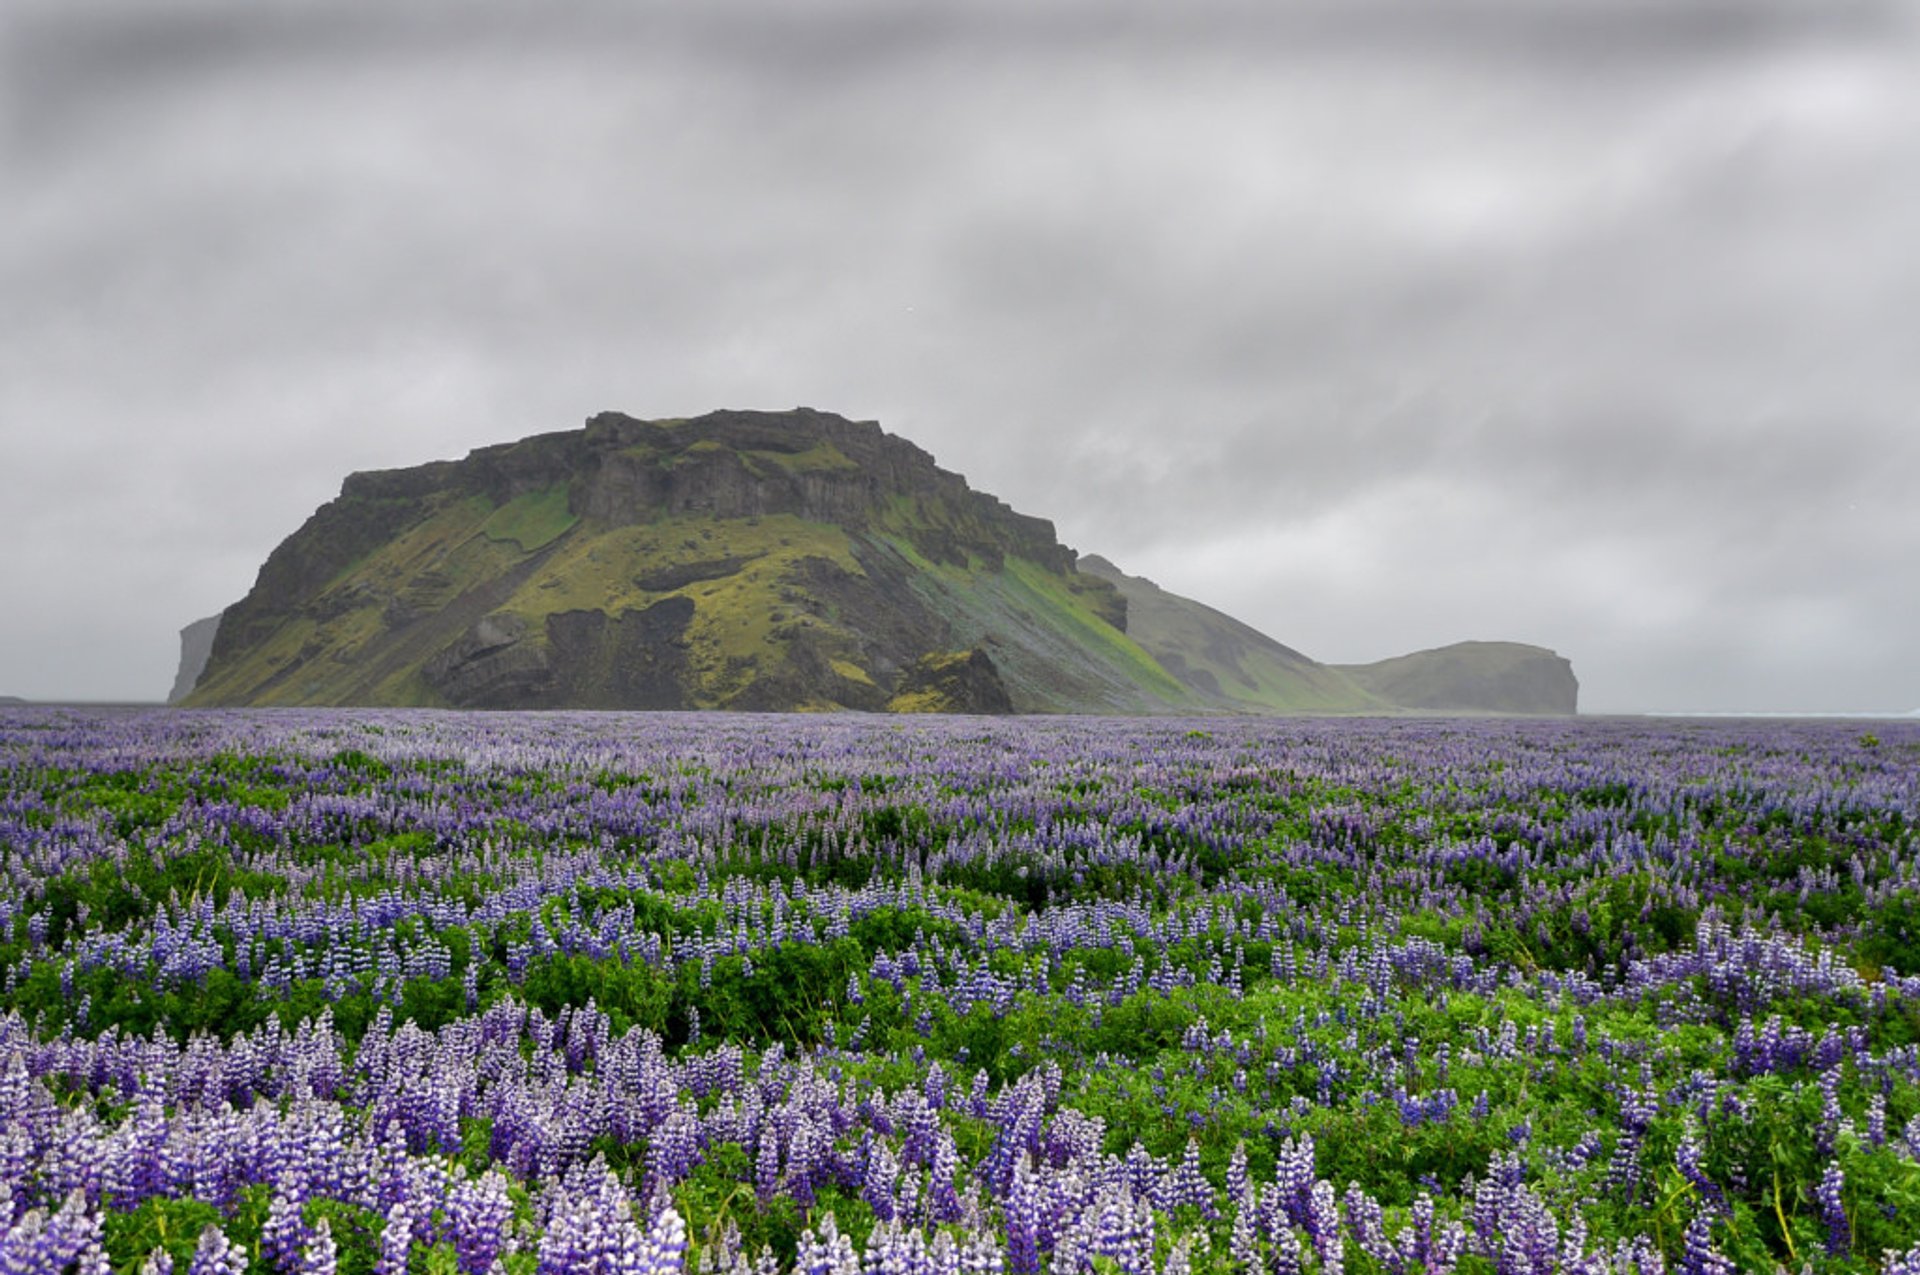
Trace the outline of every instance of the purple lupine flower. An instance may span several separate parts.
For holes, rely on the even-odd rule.
[[[1254,1210],[1243,1208],[1236,1212],[1231,1228],[1229,1242],[1229,1256],[1236,1270],[1245,1275],[1263,1275],[1263,1264],[1257,1235],[1251,1215]]]
[[[1252,1202],[1251,1185],[1249,1180],[1247,1156],[1244,1139],[1236,1142],[1235,1148],[1229,1161],[1226,1174],[1226,1185],[1228,1200],[1238,1212],[1249,1212]]]
[[[49,1216],[41,1210],[31,1210],[0,1237],[0,1270],[21,1275],[74,1271],[78,1275],[109,1275],[109,1264],[103,1245],[102,1219],[88,1207],[82,1191],[72,1191],[60,1209]]]
[[[859,1275],[860,1265],[859,1258],[849,1238],[839,1232],[835,1218],[830,1211],[821,1219],[818,1232],[811,1228],[804,1232],[797,1246],[794,1275]]]
[[[1304,1253],[1293,1227],[1283,1221],[1275,1225],[1271,1234],[1269,1252],[1269,1275],[1300,1275],[1304,1268]]]
[[[1711,1232],[1714,1213],[1710,1210],[1702,1209],[1696,1213],[1685,1229],[1684,1250],[1676,1275],[1736,1275],[1737,1266],[1713,1245]]]
[[[761,1130],[755,1165],[755,1186],[758,1199],[763,1206],[772,1200],[777,1191],[780,1178],[780,1162],[778,1138],[772,1125],[769,1121]]]
[[[1386,1235],[1383,1211],[1379,1203],[1357,1183],[1350,1183],[1344,1198],[1346,1220],[1360,1250],[1377,1264],[1389,1270],[1399,1270],[1405,1260]]]
[[[1844,1175],[1836,1159],[1827,1164],[1815,1193],[1819,1214],[1828,1231],[1826,1249],[1829,1256],[1844,1257],[1851,1251],[1852,1229],[1843,1202]]]
[[[189,1275],[245,1275],[247,1260],[243,1250],[230,1242],[219,1226],[210,1224],[201,1232],[194,1256],[189,1265]]]
[[[1894,1253],[1890,1250],[1883,1259],[1885,1263],[1882,1275],[1920,1275],[1920,1244],[1916,1244],[1903,1253]]]
[[[688,1238],[684,1220],[675,1208],[669,1205],[657,1214],[647,1232],[642,1266],[626,1275],[682,1275]]]
[[[261,1250],[271,1268],[284,1272],[294,1272],[301,1266],[301,1254],[311,1241],[312,1233],[303,1220],[303,1203],[296,1188],[289,1179],[283,1179],[281,1185],[275,1188],[269,1201],[268,1214],[261,1233]]]
[[[1021,1157],[1015,1162],[1012,1180],[1004,1203],[1004,1226],[1007,1250],[1007,1268],[1014,1275],[1037,1275],[1041,1268],[1040,1237],[1042,1228],[1040,1190],[1025,1159]]]
[[[323,1217],[312,1227],[310,1238],[302,1250],[299,1267],[300,1275],[336,1275],[338,1264],[338,1254],[337,1247],[331,1236],[330,1224],[327,1218]]]
[[[899,1176],[898,1162],[885,1142],[875,1141],[870,1147],[862,1182],[861,1198],[873,1209],[876,1219],[882,1222],[894,1221],[896,1210],[896,1187]]]
[[[1724,1194],[1719,1186],[1706,1174],[1702,1165],[1703,1151],[1699,1141],[1697,1129],[1689,1123],[1676,1150],[1676,1167],[1699,1191],[1704,1202],[1714,1211],[1726,1212],[1726,1205]]]
[[[414,1234],[414,1222],[407,1203],[402,1199],[393,1203],[387,1211],[380,1239],[379,1253],[374,1269],[375,1275],[406,1275]]]
[[[446,1196],[447,1227],[456,1251],[459,1268],[465,1275],[485,1275],[505,1249],[513,1212],[506,1178],[495,1169],[477,1179],[456,1181]]]
[[[1340,1275],[1344,1268],[1344,1240],[1341,1233],[1340,1212],[1336,1192],[1330,1183],[1323,1179],[1313,1184],[1302,1224],[1318,1256],[1321,1268],[1328,1275]]]
[[[1198,1209],[1204,1217],[1213,1220],[1219,1217],[1212,1190],[1202,1174],[1197,1140],[1190,1135],[1181,1162],[1169,1173],[1164,1195],[1169,1207],[1189,1205]]]

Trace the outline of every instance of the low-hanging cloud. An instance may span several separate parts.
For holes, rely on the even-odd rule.
[[[16,619],[0,637],[0,693],[148,698],[170,679],[173,630],[244,593],[256,564],[354,469],[413,463],[572,423],[605,406],[647,415],[801,403],[878,419],[1022,509],[1054,517],[1066,540],[1238,615],[1322,659],[1351,660],[1472,636],[1542,641],[1574,659],[1591,709],[1906,709],[1920,704],[1905,640],[1920,620],[1920,521],[1907,512],[1920,454],[1910,342],[1920,284],[1920,47],[1912,3],[1312,0],[1238,4],[633,5],[95,4],[12,5],[0,51],[0,144],[10,187],[0,226],[0,494],[36,547],[0,568]]]

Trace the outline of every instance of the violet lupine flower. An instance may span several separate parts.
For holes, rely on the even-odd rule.
[[[1726,1209],[1725,1197],[1720,1187],[1706,1174],[1702,1165],[1703,1152],[1698,1137],[1698,1130],[1689,1123],[1676,1150],[1676,1167],[1699,1191],[1704,1202],[1714,1211],[1724,1213]]]
[[[1896,1254],[1890,1251],[1884,1258],[1885,1263],[1882,1275],[1920,1275],[1920,1243],[1902,1253]]]
[[[1037,1275],[1041,1268],[1040,1238],[1041,1230],[1041,1191],[1024,1156],[1015,1161],[1012,1180],[1006,1196],[1003,1212],[1003,1222],[1007,1248],[1007,1269],[1015,1275]]]
[[[1829,1256],[1839,1257],[1847,1255],[1851,1249],[1851,1225],[1846,1213],[1842,1196],[1844,1185],[1844,1175],[1837,1160],[1828,1163],[1815,1193],[1819,1214],[1828,1231],[1826,1249]]]
[[[1229,1256],[1235,1270],[1244,1275],[1264,1275],[1259,1243],[1251,1215],[1253,1210],[1242,1208],[1235,1215],[1229,1238]]]
[[[688,1239],[684,1219],[670,1204],[656,1215],[646,1234],[642,1265],[619,1273],[619,1275],[682,1275]]]
[[[41,1210],[30,1210],[0,1238],[0,1271],[24,1275],[73,1271],[77,1275],[109,1275],[110,1268],[103,1244],[102,1222],[98,1214],[89,1209],[82,1191],[71,1191],[61,1209],[49,1216]]]
[[[1341,1275],[1344,1269],[1344,1240],[1341,1233],[1339,1204],[1335,1190],[1330,1183],[1322,1179],[1313,1183],[1303,1225],[1319,1259],[1321,1270],[1328,1275]]]
[[[201,1232],[187,1275],[245,1275],[247,1264],[245,1252],[239,1247],[231,1243],[218,1225],[209,1225]]]
[[[1229,1201],[1238,1213],[1250,1212],[1253,1204],[1245,1144],[1243,1140],[1237,1142],[1226,1171],[1226,1188]]]
[[[1350,1183],[1344,1198],[1345,1213],[1348,1225],[1359,1248],[1377,1264],[1388,1270],[1399,1270],[1405,1260],[1386,1235],[1383,1211],[1379,1203],[1356,1183]]]
[[[337,1247],[331,1236],[329,1220],[323,1217],[312,1228],[311,1237],[302,1250],[299,1266],[300,1275],[336,1275],[338,1264],[338,1254]]]
[[[1433,1197],[1423,1190],[1416,1198],[1410,1210],[1410,1224],[1398,1233],[1395,1246],[1406,1262],[1428,1270],[1433,1269],[1435,1207]]]
[[[1281,1222],[1272,1230],[1269,1251],[1269,1275],[1300,1275],[1304,1269],[1304,1254],[1296,1233],[1290,1225]]]
[[[1181,1162],[1167,1176],[1166,1184],[1161,1193],[1166,1207],[1175,1208],[1184,1205],[1190,1205],[1198,1209],[1204,1217],[1215,1221],[1219,1216],[1212,1190],[1201,1172],[1197,1139],[1190,1136]]]
[[[174,1260],[164,1247],[155,1247],[144,1259],[140,1268],[141,1275],[174,1275]]]
[[[1713,1214],[1711,1210],[1703,1209],[1697,1212],[1686,1228],[1684,1235],[1684,1249],[1676,1275],[1737,1275],[1737,1266],[1713,1245],[1711,1233]]]
[[[1123,1186],[1106,1194],[1098,1209],[1090,1253],[1113,1259],[1123,1275],[1153,1275],[1151,1257],[1154,1239],[1152,1207],[1137,1199]]]
[[[942,1127],[936,1141],[930,1173],[930,1203],[932,1220],[937,1223],[960,1222],[966,1214],[959,1195],[958,1186],[962,1168],[960,1155],[950,1130]]]
[[[1551,1275],[1559,1269],[1559,1230],[1557,1222],[1544,1203],[1527,1187],[1519,1185],[1513,1188],[1502,1216],[1496,1252],[1496,1266],[1501,1275]]]
[[[804,1232],[797,1246],[794,1275],[859,1275],[861,1267],[859,1257],[850,1239],[839,1232],[835,1218],[830,1211],[821,1219],[818,1233],[811,1228]]]
[[[302,1253],[312,1240],[312,1233],[303,1220],[303,1199],[291,1179],[283,1178],[281,1184],[275,1188],[269,1201],[268,1214],[261,1233],[261,1250],[271,1269],[292,1273],[301,1267]]]
[[[507,1179],[496,1170],[491,1170],[478,1179],[456,1181],[447,1195],[447,1222],[460,1270],[465,1275],[485,1275],[505,1250],[513,1213]]]
[[[894,1220],[897,1208],[896,1187],[899,1176],[899,1165],[891,1150],[885,1142],[875,1141],[870,1147],[862,1180],[861,1198],[871,1207],[877,1220],[887,1222]]]
[[[394,1202],[386,1213],[385,1224],[381,1233],[379,1253],[374,1269],[375,1275],[406,1275],[414,1234],[414,1221],[408,1206],[404,1200]]]

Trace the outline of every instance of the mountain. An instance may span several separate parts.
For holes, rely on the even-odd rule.
[[[1221,711],[1264,713],[1411,711],[1571,716],[1576,710],[1577,684],[1569,662],[1546,648],[1507,642],[1467,642],[1367,665],[1323,665],[1216,609],[1164,590],[1146,578],[1126,575],[1104,558],[1090,554],[1079,559],[1079,570],[1112,582],[1127,604],[1128,634],[1184,685]]]
[[[1318,663],[1226,616],[1059,544],[1051,522],[1017,513],[877,425],[802,408],[787,412],[719,411],[695,418],[652,421],[603,412],[579,430],[537,436],[411,469],[350,474],[338,495],[274,550],[243,600],[184,631],[178,701],[190,705],[415,705],[451,707],[1141,713],[1393,712],[1404,704],[1352,671]]]
[[[648,421],[605,412],[581,430],[540,436],[411,469],[357,474],[267,559],[250,594],[221,614],[207,663],[186,704],[403,704],[506,708],[549,707],[1165,712],[1196,707],[1186,688],[1125,635],[1124,602],[1108,582],[1080,573],[1049,522],[1015,513],[877,425],[804,409],[783,413],[725,411],[687,420]]]
[[[1569,661],[1549,650],[1519,643],[1468,641],[1363,665],[1335,666],[1371,694],[1410,709],[1443,712],[1490,712],[1545,715],[1572,715],[1576,712],[1578,684]]]

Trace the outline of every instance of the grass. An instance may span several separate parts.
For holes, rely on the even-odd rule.
[[[765,476],[771,468],[799,475],[854,472],[860,467],[830,442],[823,441],[797,453],[765,450],[749,450],[741,453],[747,468],[758,476]]]
[[[518,496],[495,510],[482,526],[482,533],[491,540],[513,542],[524,552],[532,552],[550,543],[578,523],[579,517],[570,510],[567,488],[562,484]]]

